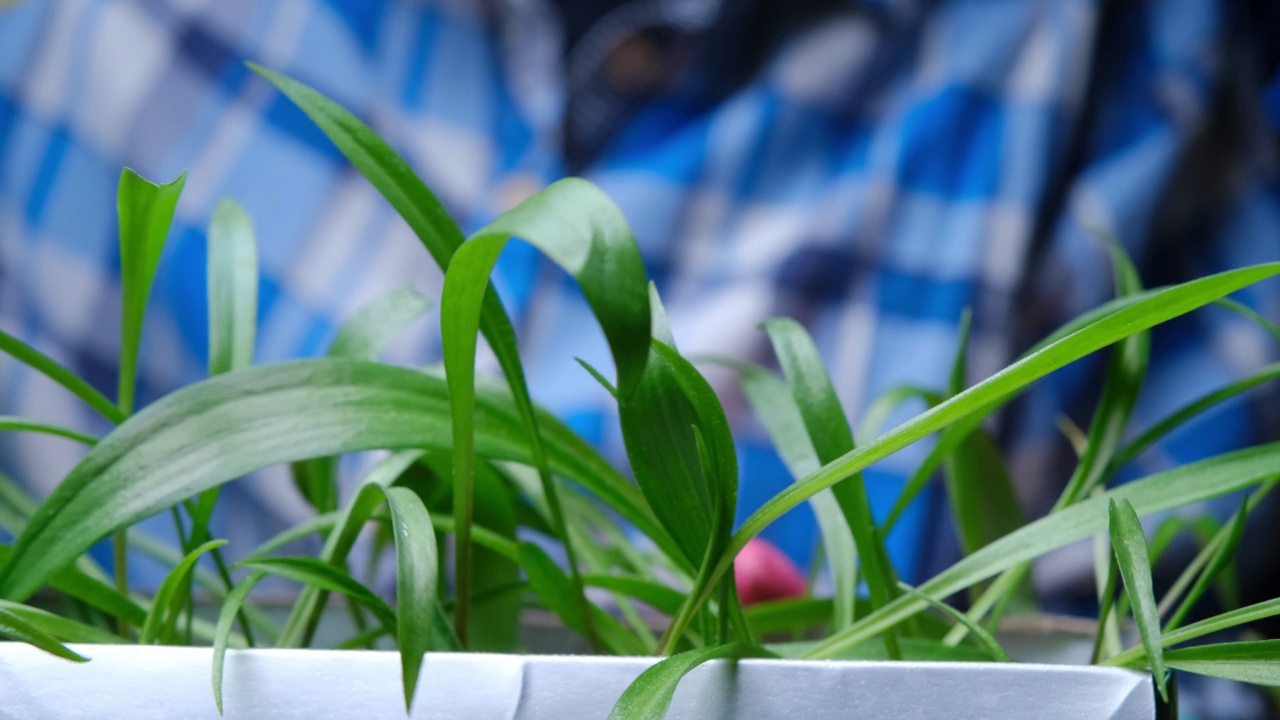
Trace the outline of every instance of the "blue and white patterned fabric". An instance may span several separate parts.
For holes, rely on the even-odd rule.
[[[770,361],[762,318],[793,315],[812,331],[853,419],[885,389],[905,382],[939,389],[946,380],[964,307],[975,311],[969,381],[984,377],[1064,320],[1111,297],[1110,261],[1087,227],[1120,237],[1152,285],[1280,257],[1280,192],[1276,172],[1277,85],[1244,4],[1194,0],[761,1],[635,0],[575,26],[583,3],[570,3],[568,34],[558,5],[531,0],[29,0],[0,10],[0,325],[112,390],[120,320],[114,187],[125,164],[159,182],[190,172],[153,293],[143,343],[140,396],[143,403],[206,374],[204,229],[219,198],[239,199],[257,223],[262,268],[259,363],[321,354],[339,322],[371,298],[405,284],[438,298],[440,274],[405,225],[301,112],[243,65],[248,59],[296,76],[359,114],[400,149],[468,231],[566,173],[601,184],[629,217],[683,350]],[[518,326],[534,395],[615,457],[623,456],[608,396],[571,358],[610,367],[602,336],[571,282],[525,246],[511,245],[495,278]],[[1245,321],[1207,309],[1156,334],[1156,361],[1137,414],[1140,424],[1277,356],[1277,346]],[[1000,428],[1028,506],[1043,510],[1071,467],[1055,421],[1064,413],[1086,424],[1100,363],[1094,359],[1051,377],[1002,416]],[[1140,460],[1150,470],[1276,435],[1259,404],[1227,404]],[[728,376],[710,372],[742,436],[742,515],[791,481]],[[0,362],[0,414],[24,414],[102,433],[105,424],[55,386],[11,362]],[[919,501],[889,543],[903,574],[913,580],[935,568],[950,533],[937,494]],[[0,467],[44,493],[78,457],[63,440],[13,435],[0,438]],[[306,512],[288,482],[270,473],[240,487],[220,521],[260,527]],[[883,512],[928,448],[924,443],[895,455],[867,473],[876,508]],[[817,541],[810,513],[801,508],[765,533],[803,564]],[[398,363],[437,357],[436,320],[417,324],[388,357]],[[1280,318],[1280,287],[1270,282],[1239,294],[1248,305]]]

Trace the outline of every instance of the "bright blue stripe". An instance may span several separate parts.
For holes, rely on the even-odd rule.
[[[973,281],[969,279],[957,280],[939,280],[910,275],[885,268],[878,272],[878,298],[877,305],[883,314],[890,314],[913,319],[951,323],[957,322],[963,309],[973,302]]]
[[[994,196],[998,188],[1004,126],[1000,104],[990,96],[960,87],[948,87],[920,103],[904,119],[901,129],[902,137],[898,176],[903,187],[955,199],[986,199]]]
[[[386,0],[324,0],[343,21],[350,32],[359,42],[362,48],[367,52],[372,52],[376,47],[386,9]]]
[[[31,223],[38,226],[42,223],[44,211],[55,184],[70,141],[69,135],[65,128],[59,127],[54,130],[49,137],[39,170],[32,184],[26,207],[26,216]]]
[[[418,17],[411,43],[404,83],[401,89],[401,102],[406,110],[418,110],[422,108],[425,99],[428,64],[433,58],[431,50],[439,31],[440,19],[435,11],[423,9]]]

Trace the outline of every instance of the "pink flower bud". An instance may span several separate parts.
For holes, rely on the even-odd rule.
[[[759,602],[804,596],[808,590],[804,576],[793,562],[773,544],[759,537],[751,539],[734,560],[736,587],[743,605],[750,605]]]

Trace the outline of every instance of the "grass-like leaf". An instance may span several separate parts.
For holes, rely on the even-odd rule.
[[[1280,273],[1280,263],[1270,263],[1222,273],[1147,294],[1120,309],[1103,315],[1090,324],[1024,358],[960,394],[870,441],[781,492],[743,521],[733,538],[728,554],[739,551],[766,526],[816,493],[938,430],[991,408],[1045,375],[1118,340],[1193,310],[1248,285]],[[875,618],[864,618],[861,629],[852,627],[830,639],[833,646],[842,644],[872,625],[884,627],[881,623],[916,603],[895,602],[895,610],[875,613]],[[732,562],[722,559],[712,575],[715,580],[729,570]],[[704,592],[694,603],[700,605],[710,597]],[[949,578],[961,575],[949,572]],[[927,584],[920,588],[929,593]],[[966,568],[963,560],[957,567]]]
[[[917,588],[934,598],[943,598],[1056,548],[1082,540],[1107,529],[1109,524],[1108,503],[1112,500],[1128,500],[1142,516],[1225,495],[1271,480],[1280,459],[1280,442],[1227,454],[1131,482],[1035,521],[966,557]],[[813,647],[812,657],[833,657],[843,649],[873,637],[883,629],[894,625],[927,607],[921,600],[903,597],[859,620],[844,631],[838,632]]]
[[[378,358],[409,324],[423,316],[431,307],[430,300],[412,288],[404,287],[392,291],[370,302],[343,323],[328,350],[328,356],[373,360]]]
[[[744,363],[732,363],[742,374],[742,388],[755,414],[768,433],[781,457],[796,481],[818,469],[821,465],[792,392],[782,380],[760,367]],[[838,629],[848,626],[854,619],[857,591],[857,551],[853,536],[843,513],[833,494],[829,490],[817,494],[809,500],[817,522],[834,589],[834,601],[831,605],[833,627]]]
[[[1153,591],[1149,556],[1144,533],[1138,516],[1131,502],[1122,499],[1118,504],[1113,498],[1109,503],[1109,528],[1112,545],[1119,571],[1131,602],[1133,613],[1147,656],[1155,682],[1162,698],[1167,699],[1166,674],[1163,660],[1160,623]]]
[[[965,626],[996,661],[1003,662],[1011,662],[1010,658],[1007,653],[991,633],[966,615],[953,607],[918,590],[905,583],[899,583],[899,588],[905,592],[925,602],[931,607],[943,613],[959,624]]]
[[[1259,685],[1280,686],[1280,640],[1264,640],[1207,645],[1167,651],[1164,658],[1170,667],[1189,672]]]
[[[1280,597],[1230,611],[1162,634],[1162,643],[1166,648],[1240,626],[1280,615]],[[1130,666],[1145,661],[1145,648],[1139,645],[1109,659],[1104,664]]]
[[[385,498],[379,493],[364,491],[371,486],[389,487],[415,462],[424,454],[418,450],[408,450],[391,454],[375,465],[363,479],[359,489],[338,515],[318,557],[323,561],[336,567],[344,566],[360,530]],[[310,643],[328,595],[324,590],[313,587],[304,587],[298,596],[279,638],[279,645],[286,647],[301,647]]]
[[[427,509],[417,495],[405,488],[385,488],[379,485],[369,485],[368,489],[376,488],[384,494],[391,513],[392,531],[395,542],[397,568],[396,585],[396,602],[397,638],[401,656],[402,678],[406,712],[410,711],[424,657],[432,642],[432,618],[435,613],[437,584],[438,556],[435,535]]]
[[[187,554],[169,573],[156,591],[151,608],[144,622],[139,639],[140,644],[150,644],[162,636],[164,629],[172,626],[182,600],[177,591],[186,583],[192,569],[201,556],[210,551],[226,544],[226,540],[219,539],[204,543]]]
[[[1280,377],[1280,363],[1272,363],[1251,375],[1202,396],[1188,403],[1151,426],[1115,453],[1107,473],[1109,477],[1132,461],[1157,442],[1187,422],[1218,405],[1260,385]]]
[[[89,658],[82,656],[68,648],[47,632],[21,616],[7,609],[0,608],[0,636],[26,643],[58,657],[77,662],[86,662]]]
[[[1230,565],[1233,561],[1243,533],[1248,512],[1247,500],[1245,505],[1236,513],[1227,528],[1226,540],[1211,552],[1208,562],[1179,606],[1168,619],[1165,624],[1166,631],[1175,629],[1181,625],[1195,605],[1212,584]]]
[[[31,625],[64,642],[94,644],[116,644],[121,642],[121,637],[100,628],[52,613],[46,610],[7,601],[0,601],[0,609],[19,617]]]
[[[468,602],[473,459],[471,450],[475,379],[474,372],[477,332],[481,328],[488,277],[510,237],[519,237],[535,247],[575,278],[600,322],[614,358],[624,426],[627,418],[627,400],[634,392],[647,358],[650,321],[647,280],[639,251],[620,212],[601,191],[581,180],[563,180],[534,195],[475,234],[456,252],[448,266],[442,295],[441,328],[444,359],[453,406],[454,438],[454,517],[458,523],[457,592],[460,604],[454,621],[463,626]],[[540,476],[555,530],[567,540],[558,495],[550,476],[539,465]],[[525,390],[518,355],[502,365],[518,401]],[[581,582],[571,544],[567,545],[569,567],[581,597]],[[587,602],[584,595],[579,600],[585,609]],[[676,534],[671,525],[663,521],[669,531]],[[664,510],[654,507],[660,519]],[[513,349],[514,342],[503,340]]]
[[[829,463],[854,449],[854,438],[846,416],[817,349],[807,332],[795,320],[773,319],[764,324],[806,430],[821,463]],[[831,488],[847,527],[853,538],[873,608],[881,606],[897,594],[897,580],[872,514],[861,473],[854,473]],[[889,657],[896,657],[898,653],[893,633],[885,633],[884,640]]]
[[[588,627],[582,606],[578,599],[578,593],[566,573],[538,546],[530,543],[523,542],[518,545],[518,556],[529,582],[544,607],[555,613],[568,628],[585,635]],[[601,644],[611,653],[621,655],[638,655],[646,653],[645,645],[614,618],[593,605],[588,605],[593,616],[591,626],[598,634]]]
[[[461,232],[438,200],[398,154],[363,122],[315,90],[287,77],[250,63],[249,67],[270,81],[305,113],[400,214],[442,270],[450,267],[455,252],[464,240]],[[565,539],[571,573],[580,595],[582,587],[572,546],[567,539],[557,493],[539,430],[540,421],[529,395],[511,323],[488,281],[492,263],[474,281],[479,282],[472,327],[469,333],[473,345],[477,328],[486,337],[511,388],[512,396],[525,431],[533,466],[537,468],[559,535]],[[472,583],[469,534],[472,523],[470,489],[470,440],[456,455],[462,462],[455,462],[458,527],[455,564],[455,594],[461,599],[455,615],[458,633],[465,646]],[[455,446],[471,434],[469,414],[457,420]],[[470,405],[470,393],[458,402]],[[450,353],[446,347],[445,356],[447,365]],[[473,386],[470,377],[464,385]]]
[[[767,654],[759,648],[741,644],[727,644],[687,651],[667,658],[645,670],[624,692],[610,712],[609,720],[661,720],[665,717],[679,683],[688,673],[700,665],[715,659],[737,659],[747,657],[759,657]]]
[[[0,569],[0,598],[22,601],[101,538],[204,490],[266,466],[312,457],[367,449],[451,447],[447,388],[441,379],[410,370],[348,360],[326,359],[297,361],[253,368],[206,380],[172,394],[150,406],[94,448],[43,503],[15,543],[12,559]],[[563,425],[543,417],[553,470],[608,501],[625,519],[644,531],[664,535],[634,489],[615,474],[601,473],[588,446]],[[482,393],[476,448],[481,456],[529,462],[520,417],[499,397]]]
[[[115,404],[96,389],[54,360],[21,340],[0,330],[0,351],[10,356],[44,375],[74,394],[104,417],[116,424],[123,422],[126,417]]]
[[[185,172],[172,182],[161,185],[154,184],[127,168],[121,174],[117,196],[123,297],[121,343],[117,405],[125,416],[133,412],[137,361],[144,314],[153,279],[186,177]]]
[[[221,607],[214,635],[212,669],[212,685],[215,703],[219,714],[223,714],[223,701],[222,690],[226,651],[231,641],[233,625],[250,592],[268,573],[261,571],[257,571],[249,574],[230,590]]]
[[[21,431],[34,432],[66,438],[82,444],[91,446],[97,442],[97,438],[71,429],[22,417],[10,416],[0,416],[0,432],[7,431]]]
[[[258,269],[256,241],[252,224],[245,210],[233,200],[223,199],[215,209],[208,231],[207,287],[209,320],[209,375],[215,375],[249,366],[253,361],[257,316]]]
[[[237,567],[260,571],[330,592],[338,592],[369,608],[382,623],[392,628],[396,628],[396,613],[389,605],[367,587],[342,570],[315,558],[303,556],[288,557],[271,557],[246,560],[237,563]]]

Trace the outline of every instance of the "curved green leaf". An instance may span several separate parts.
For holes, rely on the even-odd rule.
[[[1231,493],[1272,479],[1280,462],[1280,442],[1227,454],[1131,482],[1037,520],[966,557],[919,587],[920,591],[936,598],[943,598],[1056,548],[1085,539],[1108,528],[1108,503],[1112,500],[1130,500],[1139,515],[1144,516]],[[833,657],[843,649],[873,637],[883,629],[896,624],[925,608],[926,604],[914,598],[901,597],[814,646],[812,657]]]
[[[212,685],[215,702],[219,715],[223,713],[222,688],[226,651],[232,636],[232,627],[251,591],[268,573],[261,571],[257,571],[248,575],[231,589],[221,607],[214,635],[212,670]]]
[[[1112,498],[1109,503],[1109,532],[1119,571],[1132,605],[1133,613],[1152,671],[1153,677],[1162,698],[1167,701],[1166,675],[1162,653],[1160,618],[1156,608],[1152,584],[1149,555],[1145,537],[1139,518],[1131,502],[1122,499],[1120,505]]]
[[[117,195],[122,293],[122,322],[117,405],[125,417],[133,412],[139,344],[147,301],[151,291],[152,282],[186,177],[185,171],[172,182],[160,185],[148,181],[127,167],[121,174]]]
[[[1167,651],[1165,658],[1170,667],[1189,672],[1259,685],[1280,686],[1280,640],[1257,641],[1216,644]]]
[[[257,319],[258,267],[256,241],[252,224],[245,210],[233,200],[224,199],[216,207],[210,223],[207,238],[207,285],[209,324],[209,375],[215,375],[252,365]]]
[[[472,454],[476,344],[490,273],[510,237],[518,237],[537,248],[576,279],[600,323],[615,360],[624,425],[627,417],[625,399],[631,395],[646,361],[650,318],[646,277],[638,249],[619,211],[600,190],[581,180],[567,179],[556,183],[503,215],[468,239],[448,264],[442,296],[441,328],[444,360],[452,400],[454,427],[454,517],[458,524],[456,570],[459,605],[454,618],[460,629],[465,626],[470,587],[470,549]],[[581,597],[581,580],[553,481],[537,462],[554,529],[566,544],[571,574]],[[518,401],[526,392],[517,354],[502,364]],[[579,602],[587,607],[584,595]]]
[[[394,339],[412,322],[423,316],[431,307],[431,301],[412,288],[404,287],[390,292],[365,305],[343,324],[328,350],[328,356],[373,360],[377,359]]]
[[[396,628],[396,614],[385,601],[344,571],[316,558],[302,556],[258,558],[240,561],[236,566],[260,571],[330,592],[337,592],[368,607],[381,622],[389,627]]]
[[[120,637],[100,628],[54,614],[45,610],[18,603],[0,600],[0,609],[16,615],[31,625],[64,642],[94,644],[115,644],[123,642]]]
[[[23,600],[100,539],[199,492],[266,466],[312,457],[378,448],[449,448],[451,441],[447,389],[443,380],[410,370],[351,360],[323,359],[254,367],[197,383],[157,401],[95,446],[40,507],[17,540],[10,561],[0,569],[0,598]],[[548,420],[542,424],[551,446],[551,468],[602,498],[640,530],[663,534],[633,488],[628,493],[595,472],[591,454],[578,451],[585,444],[566,427]],[[529,454],[518,415],[499,397],[481,394],[476,451],[483,456],[527,462]]]
[[[0,636],[26,643],[46,652],[65,659],[77,662],[85,662],[90,659],[76,653],[68,648],[51,635],[17,614],[7,609],[0,608]]]
[[[249,67],[270,81],[305,112],[351,162],[389,202],[412,229],[441,269],[447,269],[464,238],[439,201],[413,172],[407,163],[385,142],[355,116],[308,86],[249,62]],[[537,467],[559,534],[568,543],[542,437],[540,419],[529,396],[511,322],[488,282],[488,270],[474,280],[479,282],[471,333],[473,343],[477,326],[488,341],[511,388],[514,401],[520,417],[533,466]],[[469,484],[462,479],[470,475],[470,445],[466,446],[464,463],[455,463],[460,493],[456,492],[459,523],[455,577],[456,593],[461,601],[455,613],[458,635],[465,643],[470,601],[471,572],[469,532],[471,525]],[[571,544],[566,544],[573,580],[581,595],[581,585]],[[458,437],[471,435],[469,427],[457,429]],[[469,414],[456,422],[467,426],[471,421]],[[472,403],[469,396],[463,404]]]
[[[940,600],[934,598],[905,583],[899,583],[899,588],[912,596],[924,601],[931,607],[943,613],[968,630],[997,662],[1011,662],[1010,657],[992,634],[963,613]]]
[[[0,416],[0,431],[28,431],[57,436],[73,440],[82,444],[92,446],[97,442],[97,438],[71,429],[22,417],[10,416]]]
[[[769,654],[760,648],[739,644],[727,644],[688,651],[667,658],[643,671],[624,692],[610,712],[609,720],[661,720],[665,717],[679,683],[690,671],[710,660],[765,656]]]
[[[760,367],[743,364],[738,368],[743,375],[742,388],[756,416],[765,428],[795,481],[818,469],[821,464],[805,427],[794,397],[784,382]],[[834,588],[834,601],[831,605],[833,625],[836,629],[844,628],[854,620],[857,591],[857,552],[852,533],[839,505],[831,491],[823,491],[808,500],[815,514]]]
[[[126,415],[101,393],[86,382],[51,358],[13,336],[0,329],[0,351],[39,372],[71,392],[115,425],[125,421]]]
[[[366,493],[365,489],[371,486],[389,487],[415,462],[424,455],[419,449],[393,453],[376,464],[362,480],[361,486],[344,508],[338,512],[339,516],[325,540],[319,559],[336,567],[343,567],[361,529],[384,499],[383,495]],[[315,631],[328,596],[325,591],[314,587],[305,587],[299,594],[279,639],[279,644],[284,647],[299,647],[307,645]]]
[[[179,587],[185,584],[186,580],[195,564],[203,554],[226,544],[227,540],[219,539],[204,543],[188,553],[178,564],[173,567],[159,587],[152,602],[152,606],[147,615],[140,634],[139,644],[150,644],[157,639],[164,628],[172,624],[177,613],[182,597],[177,594]]]
[[[405,488],[385,488],[380,485],[368,485],[362,492],[379,492],[384,495],[391,514],[397,564],[396,587],[396,603],[397,637],[401,656],[402,678],[406,712],[410,710],[424,656],[431,645],[432,619],[435,614],[437,584],[438,556],[434,529],[426,507],[417,495]]]
[[[868,442],[777,494],[743,522],[734,536],[727,555],[732,556],[769,524],[818,492],[944,427],[992,408],[1043,376],[1116,341],[1188,312],[1253,283],[1280,274],[1280,263],[1271,263],[1225,272],[1147,294],[1130,304],[1102,316],[1092,323],[1024,358],[960,394]],[[713,572],[713,580],[723,576],[731,567],[731,560],[722,559]],[[891,613],[876,612],[876,625],[887,616],[897,614],[896,610]],[[705,591],[696,600],[698,606],[710,598]],[[852,625],[848,630],[851,635],[857,632]]]
[[[818,350],[805,329],[793,320],[773,319],[763,323],[820,463],[829,463],[854,449],[854,438],[845,414]],[[896,577],[872,513],[861,473],[856,472],[830,488],[854,540],[873,608],[881,606],[897,595]],[[893,634],[886,632],[884,638],[888,654],[892,658],[899,655]]]

